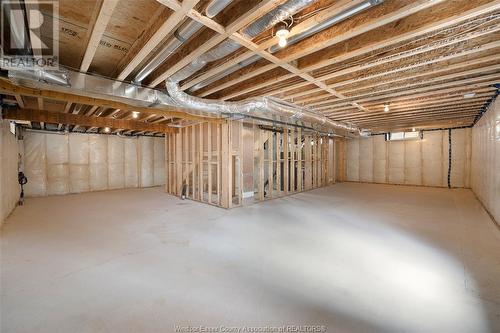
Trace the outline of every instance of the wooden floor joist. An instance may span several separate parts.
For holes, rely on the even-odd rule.
[[[72,125],[94,127],[107,127],[111,129],[118,129],[138,131],[145,131],[157,133],[176,133],[178,129],[159,124],[151,124],[143,122],[128,120],[117,119],[101,117],[95,117],[58,112],[52,112],[44,110],[22,109],[4,109],[2,115],[4,119],[28,121],[41,122],[47,123]]]
[[[492,86],[500,81],[500,0],[387,0],[377,3],[297,41],[290,40],[328,20],[340,17],[356,6],[365,4],[364,0],[315,1],[285,19],[288,25],[290,42],[285,48],[277,48],[276,24],[272,24],[252,39],[246,36],[243,29],[267,15],[288,0],[267,0],[255,2],[227,2],[221,12],[212,17],[206,15],[207,1],[195,0],[165,0],[123,3],[116,0],[96,0],[93,5],[81,4],[88,12],[82,12],[81,23],[74,17],[75,5],[62,2],[60,6],[64,34],[61,39],[62,65],[122,80],[131,80],[157,56],[165,45],[175,39],[179,41],[179,47],[154,68],[142,82],[146,86],[164,88],[164,81],[221,43],[231,41],[240,45],[238,50],[203,64],[198,71],[180,82],[181,89],[200,98],[235,101],[264,96],[273,96],[316,111],[334,120],[349,121],[365,127],[377,126],[387,118],[387,124],[394,124],[412,116],[432,122],[432,116],[453,116],[460,123],[469,118],[464,115],[487,101],[497,90]],[[21,108],[47,110],[98,118],[141,121],[150,124],[180,124],[185,127],[188,122],[211,122],[210,129],[222,136],[231,135],[218,128],[225,120],[199,116],[180,107],[136,107],[110,99],[90,98],[70,88],[64,92],[20,87],[0,78],[0,91]],[[180,28],[195,21],[200,26],[187,38],[183,37]],[[474,99],[461,102],[460,95],[475,92]],[[393,112],[382,113],[385,104],[390,104]],[[92,130],[97,126],[74,124]],[[252,63],[244,65],[251,57],[257,59]],[[68,24],[74,26],[75,32],[68,28]],[[312,149],[311,154],[323,152]],[[287,133],[291,139],[297,134]]]

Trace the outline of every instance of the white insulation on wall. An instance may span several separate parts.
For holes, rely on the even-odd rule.
[[[440,131],[425,131],[423,140],[391,141],[387,142],[382,135],[356,139],[348,140],[346,147],[346,171],[347,181],[430,186],[444,187],[448,185],[448,130]],[[451,187],[469,187],[471,143],[471,129],[452,129],[452,154]]]
[[[2,224],[5,219],[12,211],[15,207],[19,199],[20,191],[20,186],[18,183],[18,161],[19,149],[17,140],[13,134],[9,131],[9,122],[0,120],[0,202],[0,224]]]
[[[114,189],[155,186],[164,184],[164,138],[158,137],[132,137],[128,138],[109,135],[87,134],[72,133],[68,134],[58,134],[34,132],[26,132],[24,136],[25,158],[25,171],[28,181],[26,188],[26,196],[59,195],[63,194]]]
[[[495,102],[491,104],[489,108],[486,112],[473,128],[472,133],[471,185],[472,189],[479,199],[494,218],[499,225],[500,223],[500,99],[497,98]]]

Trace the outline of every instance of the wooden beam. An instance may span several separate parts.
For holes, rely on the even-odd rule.
[[[141,122],[127,120],[123,120],[103,117],[92,117],[59,112],[53,112],[44,110],[24,109],[3,109],[3,115],[4,119],[30,121],[42,122],[58,124],[62,124],[91,127],[108,127],[111,129],[122,129],[138,131],[146,131],[166,133],[176,133],[177,129],[163,125],[157,124],[149,124]]]
[[[42,97],[38,97],[37,100],[37,105],[38,109],[43,110],[44,108],[44,101]]]
[[[95,22],[90,30],[92,31],[82,62],[80,68],[81,71],[86,72],[90,66],[100,42],[108,24],[114,10],[119,1],[120,0],[104,0],[99,10],[99,13]]]
[[[189,13],[189,17],[203,24],[209,28],[219,33],[201,45],[194,51],[171,67],[166,71],[155,78],[154,78],[149,86],[152,87],[156,86],[175,73],[187,65],[202,54],[223,41],[234,34],[239,30],[252,22],[257,18],[266,13],[284,1],[280,0],[265,0],[260,2],[247,13],[241,16],[225,28],[221,26],[216,22],[192,10]]]
[[[358,35],[355,39],[341,38],[345,43],[339,44],[329,49],[325,49],[319,52],[299,60],[299,69],[306,71],[311,71],[377,50],[406,41],[423,36],[429,33],[447,28],[475,17],[497,10],[500,6],[500,1],[482,0],[474,1],[461,0],[453,2],[445,1],[435,2],[433,6],[407,16],[399,20],[391,20],[390,25],[385,25],[375,29],[371,32]],[[339,26],[332,27],[337,35],[343,36],[342,33],[349,33],[348,24],[344,27]],[[371,15],[372,11],[367,11],[365,15]]]
[[[289,38],[309,29],[320,22],[321,22],[342,12],[354,5],[359,4],[362,0],[342,0],[321,11],[316,15],[297,24],[290,30]],[[233,59],[229,59],[221,63],[221,65],[211,69],[202,75],[189,81],[182,86],[184,90],[194,85],[235,65],[249,58],[255,54],[250,50]],[[271,38],[259,44],[259,49],[264,50],[272,46],[277,45],[277,39]],[[250,72],[242,76],[245,79],[258,75],[257,73]],[[277,64],[266,65],[271,69],[277,67]],[[199,95],[203,97],[218,90],[213,91],[202,95]],[[218,85],[214,85],[213,89],[217,89]],[[262,73],[262,69],[258,70]],[[234,82],[235,85],[238,82]]]
[[[411,4],[414,15],[409,16],[399,9],[398,13],[388,13],[385,18],[394,23],[390,23],[394,26],[394,31],[389,32],[385,31],[385,35],[389,34],[390,38],[381,34],[382,39],[376,45],[372,42],[364,48],[356,45],[358,54],[350,53],[348,58],[344,48],[340,48],[344,53],[332,60],[332,63],[348,59],[350,57],[371,51],[375,49],[383,47],[428,33],[435,30],[444,28],[471,18],[494,10],[500,3],[499,1],[493,1],[481,0],[483,1],[471,3],[466,1],[463,3],[452,4],[436,1],[432,4],[423,2],[419,2],[421,6],[418,10],[414,5],[418,7],[417,3]],[[448,6],[463,8],[465,3],[465,8],[470,10],[462,14],[458,14],[450,18],[449,22],[443,17],[450,14],[448,12],[441,10],[438,15],[429,15],[433,10],[433,6],[438,4],[437,8]],[[300,70],[304,71],[315,69],[311,67],[305,67],[299,66]],[[345,33],[352,38],[351,29],[345,29]],[[292,46],[286,50],[286,54],[293,54]],[[365,43],[370,39],[371,33],[365,35]],[[355,17],[362,15],[370,15],[372,11],[367,11],[367,14],[360,14]],[[338,41],[349,39],[344,36]],[[374,11],[380,7],[385,5],[380,5],[373,9]],[[298,85],[308,85],[309,81]],[[280,89],[275,93],[281,93],[284,89]],[[415,25],[422,28],[415,30]],[[319,43],[323,48],[325,44]],[[399,20],[393,20],[395,16]],[[320,77],[321,80],[328,78]],[[337,27],[334,29],[341,29],[341,27]],[[403,22],[408,22],[408,24],[403,24]],[[335,34],[335,39],[339,36]],[[423,17],[420,19],[415,19],[419,17]],[[380,27],[381,31],[385,29]],[[246,74],[247,77],[252,74]],[[273,81],[278,80],[275,77]],[[399,16],[403,15],[404,19]],[[334,74],[339,76],[339,73]],[[360,27],[356,26],[356,29]],[[335,30],[338,32],[341,30]],[[334,88],[332,85],[330,88]]]
[[[25,106],[22,96],[18,94],[14,95],[14,96],[17,103],[20,108],[24,108]]]
[[[170,107],[154,108],[138,107],[120,102],[97,98],[93,98],[76,94],[77,90],[72,93],[65,93],[56,91],[42,90],[26,87],[16,86],[6,79],[0,78],[0,93],[16,94],[38,98],[39,97],[78,104],[94,105],[96,106],[131,111],[138,111],[142,113],[154,114],[177,118],[207,122],[221,123],[225,121],[217,118],[201,117],[202,116],[191,115],[183,111],[179,108]]]
[[[136,69],[139,65],[162,41],[162,40],[172,32],[183,19],[184,21],[186,14],[201,0],[184,0],[181,4],[176,1],[171,1],[161,0],[160,2],[165,5],[169,5],[170,8],[176,8],[174,13],[170,15],[163,25],[154,34],[122,71],[118,76],[118,80],[124,80],[132,71]]]

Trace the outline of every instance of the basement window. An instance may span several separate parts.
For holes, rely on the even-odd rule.
[[[11,121],[9,125],[10,125],[10,132],[14,135],[16,135],[16,125],[14,121]]]
[[[415,140],[422,139],[423,137],[423,132],[419,131],[414,131],[410,132],[394,132],[386,133],[385,136],[386,141],[392,141],[411,140]]]

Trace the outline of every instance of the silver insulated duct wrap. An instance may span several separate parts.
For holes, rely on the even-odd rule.
[[[241,34],[248,39],[252,39],[279,22],[284,20],[306,7],[314,3],[314,0],[290,0],[285,3],[277,7],[242,30]],[[222,58],[238,50],[241,46],[233,40],[228,39],[218,45],[194,60],[188,65],[170,77],[172,81],[180,82],[194,74],[201,69],[208,63]]]
[[[8,75],[10,80],[17,85],[52,91],[56,91],[119,102],[138,107],[154,107],[159,108],[167,106],[183,108],[185,112],[197,115],[218,117],[229,116],[240,116],[251,117],[265,121],[277,121],[284,123],[313,128],[319,131],[330,132],[334,129],[338,129],[363,135],[364,133],[355,126],[350,124],[333,121],[310,109],[298,106],[275,98],[267,97],[256,98],[237,102],[230,102],[204,99],[189,95],[182,91],[179,86],[179,80],[183,77],[190,76],[208,62],[220,59],[239,48],[238,44],[227,40],[197,59],[190,65],[166,81],[166,86],[168,94],[162,91],[89,74],[68,70],[55,71],[49,70],[9,70]],[[311,4],[314,0],[290,0],[244,29],[243,34],[250,38],[269,28],[279,21]],[[197,26],[185,26],[178,30],[182,33],[191,34]],[[177,40],[182,40],[184,36],[177,36]]]
[[[292,124],[308,126],[321,131],[329,131],[336,129],[362,134],[357,127],[346,123],[333,121],[321,114],[310,109],[294,105],[275,98],[267,97],[255,98],[237,102],[233,102],[205,99],[189,95],[181,90],[178,83],[194,74],[210,62],[218,60],[236,51],[241,46],[236,42],[228,39],[194,60],[188,65],[167,79],[165,84],[169,95],[175,103],[187,108],[215,114],[250,116]],[[252,39],[271,27],[312,4],[315,0],[290,0],[276,8],[245,28],[241,33],[248,39]]]
[[[276,121],[311,127],[319,131],[323,131],[327,132],[336,129],[363,134],[359,130],[357,126],[347,123],[334,121],[315,111],[289,103],[273,97],[260,97],[237,102],[230,102],[215,100],[205,99],[190,95],[182,91],[177,82],[167,80],[166,85],[169,95],[176,104],[187,106],[192,109],[198,110],[211,113],[227,115],[238,115],[256,117],[272,121]]]

